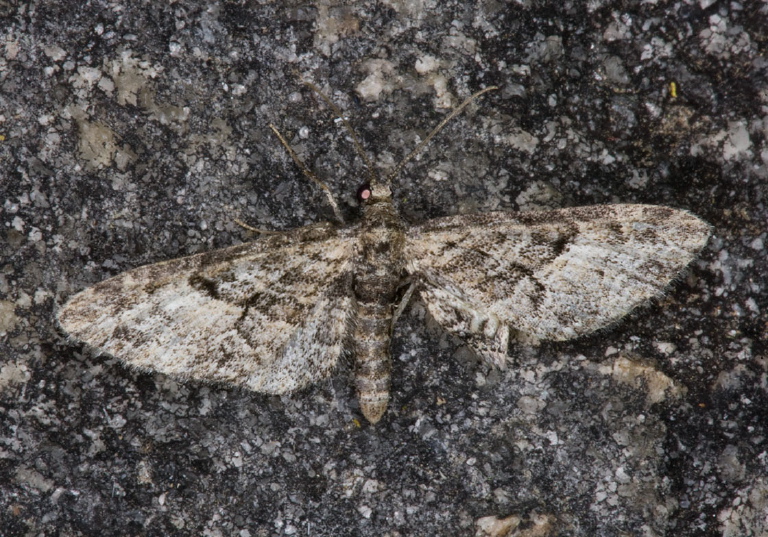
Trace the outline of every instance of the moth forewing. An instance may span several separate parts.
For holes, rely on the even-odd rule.
[[[616,322],[645,301],[661,293],[694,258],[708,240],[710,227],[706,223],[685,211],[649,205],[604,205],[543,212],[519,213],[498,212],[440,218],[412,228],[406,234],[407,269],[425,281],[420,293],[433,317],[448,330],[476,341],[482,354],[489,355],[498,363],[500,353],[506,356],[510,328],[539,340],[567,340],[590,333]]]
[[[58,312],[59,325],[73,336],[138,368],[196,379],[227,382],[265,393],[284,393],[294,391],[329,375],[347,344],[356,310],[350,293],[354,230],[339,230],[328,224],[320,224],[277,235],[271,235],[254,242],[136,268],[104,281],[73,296]]]

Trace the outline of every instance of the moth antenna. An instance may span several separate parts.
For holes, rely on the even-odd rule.
[[[435,135],[439,133],[447,123],[464,110],[469,104],[482,95],[487,92],[499,89],[497,86],[490,86],[475,93],[466,99],[435,127],[422,142],[419,143],[396,167],[393,172],[388,175],[385,183],[390,184],[393,179],[401,172],[406,163],[413,159],[432,139]]]
[[[295,163],[309,179],[318,185],[325,193],[338,221],[343,224],[344,220],[337,204],[329,187],[322,181],[309,169],[292,148],[276,127],[275,125],[269,123],[269,126],[274,133],[278,138]]]
[[[358,154],[362,159],[368,171],[369,179],[369,183],[373,185],[380,183],[379,179],[371,162],[367,156],[363,148],[352,127],[345,117],[343,112],[313,83],[305,80],[304,84],[314,91],[331,109],[336,116],[341,120],[345,128],[351,137],[355,148]]]

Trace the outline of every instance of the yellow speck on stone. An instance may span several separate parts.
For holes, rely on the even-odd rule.
[[[669,93],[672,98],[677,98],[678,94],[677,93],[677,86],[676,82],[673,81],[669,83]]]

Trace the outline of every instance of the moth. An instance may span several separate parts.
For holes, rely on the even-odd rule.
[[[447,122],[481,94],[496,88],[485,88],[462,103],[411,152],[385,181],[377,178],[352,129],[329,98],[316,91],[343,120],[371,175],[360,191],[361,218],[352,226],[324,222],[284,232],[266,234],[252,242],[132,269],[75,294],[58,312],[59,325],[71,336],[139,368],[185,378],[229,383],[262,393],[287,394],[330,376],[343,354],[355,358],[355,380],[361,412],[373,425],[383,417],[389,400],[391,367],[390,344],[393,325],[415,291],[436,321],[447,331],[462,337],[481,356],[503,368],[511,339],[567,341],[609,326],[652,297],[658,296],[696,256],[709,239],[710,225],[684,210],[648,205],[599,205],[540,212],[492,212],[442,217],[410,226],[398,215],[392,201],[391,179]],[[274,126],[270,126],[302,170],[325,191],[339,221],[342,217],[328,187],[306,168]]]

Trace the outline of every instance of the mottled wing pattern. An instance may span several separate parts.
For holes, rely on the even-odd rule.
[[[137,268],[100,283],[74,296],[59,313],[60,324],[70,335],[140,368],[188,377],[233,383],[265,393],[285,393],[319,380],[330,373],[344,349],[355,319],[355,306],[351,290],[351,264],[354,247],[355,229],[339,229],[329,224],[320,224],[266,237],[250,243]]]
[[[647,299],[660,294],[706,243],[710,232],[709,225],[687,212],[664,207],[637,205],[608,205],[525,213],[490,213],[439,218],[408,230],[405,253],[409,272],[420,280],[420,293],[430,312],[447,330],[463,336],[479,351],[500,364],[506,359],[510,328],[536,340],[566,340],[590,333],[616,321]]]

